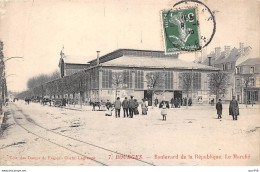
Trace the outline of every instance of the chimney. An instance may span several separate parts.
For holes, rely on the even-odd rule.
[[[242,58],[245,54],[244,49],[244,43],[240,42],[239,45],[240,55]]]
[[[208,57],[208,65],[211,66],[211,58],[213,57]]]
[[[97,67],[99,64],[99,55],[100,51],[96,51],[97,53]]]
[[[227,58],[230,54],[230,46],[225,46],[225,58]]]
[[[215,50],[215,60],[216,60],[220,57],[221,53],[221,47],[216,47]]]

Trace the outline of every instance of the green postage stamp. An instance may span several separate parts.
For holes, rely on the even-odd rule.
[[[199,29],[198,25],[199,25],[196,12],[196,8],[188,8],[184,9],[181,9],[162,11],[162,16],[163,32],[164,38],[165,52],[166,54],[183,52],[186,51],[196,51],[201,49],[199,33]]]

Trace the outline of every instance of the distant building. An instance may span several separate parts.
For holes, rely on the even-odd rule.
[[[250,46],[244,47],[244,43],[239,43],[239,48],[232,48],[232,50],[230,46],[225,46],[223,51],[221,51],[221,47],[216,47],[214,51],[207,55],[208,58],[207,58],[201,63],[205,65],[210,65],[214,67],[218,68],[229,73],[230,78],[230,82],[226,91],[226,94],[221,96],[220,98],[224,100],[231,100],[232,96],[236,96],[235,87],[235,72],[236,66],[240,64],[244,61],[248,59],[250,56],[251,48]]]
[[[60,55],[61,55],[59,63],[59,65],[61,77],[68,76],[83,70],[89,67],[89,63],[87,63],[87,58],[79,56],[70,56],[66,55],[61,51]]]
[[[260,59],[258,58],[253,58],[249,59],[236,66],[236,90],[237,100],[241,103],[246,103],[246,101],[249,103],[253,102],[257,102],[260,101]],[[246,89],[245,83],[247,79],[248,81],[248,86]]]

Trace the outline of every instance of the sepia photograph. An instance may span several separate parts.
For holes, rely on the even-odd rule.
[[[260,163],[260,49],[260,0],[83,0],[0,0],[0,154],[0,172],[14,172],[17,165],[19,172],[26,172],[26,166],[81,166],[86,167],[95,166],[177,166],[184,167],[191,166],[206,167],[220,166],[224,167],[239,166],[250,166],[243,171],[258,172]]]

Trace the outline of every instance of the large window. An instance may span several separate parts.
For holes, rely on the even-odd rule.
[[[131,70],[123,70],[123,78],[124,88],[132,88],[132,74]]]
[[[255,86],[255,79],[253,77],[249,79],[249,86]]]
[[[88,71],[85,75],[85,86],[86,90],[90,90],[91,86],[90,85],[90,75]]]
[[[102,88],[111,88],[112,73],[112,70],[110,69],[103,69],[102,74]]]
[[[238,67],[236,69],[236,74],[240,74],[241,73],[241,69],[242,68]]]
[[[201,73],[193,73],[193,89],[201,89]]]
[[[173,72],[171,71],[166,71],[165,74],[165,89],[173,89]]]
[[[143,89],[144,87],[144,72],[140,70],[137,70],[135,76],[135,88],[139,89]]]
[[[91,77],[92,89],[98,88],[99,84],[99,82],[98,78],[99,78],[98,74],[98,70],[97,69],[93,69],[91,73]]]
[[[236,80],[236,87],[239,87],[240,85],[240,79],[238,77]]]
[[[250,74],[254,74],[254,67],[250,67]]]

